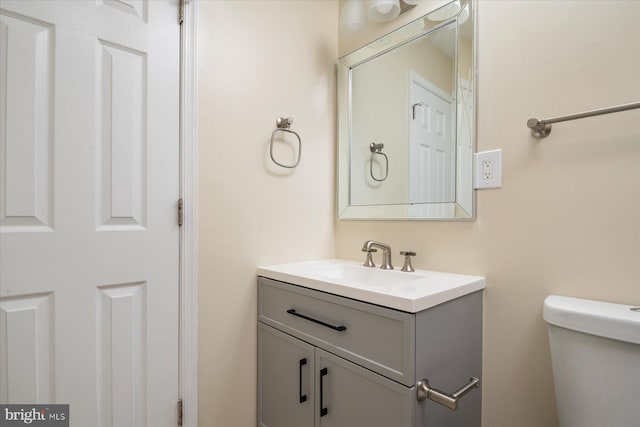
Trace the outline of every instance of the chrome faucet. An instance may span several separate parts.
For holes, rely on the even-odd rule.
[[[363,244],[362,251],[367,252],[369,256],[373,248],[378,248],[382,250],[383,254],[383,260],[380,269],[393,270],[394,268],[391,262],[391,247],[388,245],[380,242],[369,240]]]

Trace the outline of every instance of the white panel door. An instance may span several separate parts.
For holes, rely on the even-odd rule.
[[[450,96],[415,72],[410,72],[410,92],[409,161],[409,193],[410,203],[432,203],[455,202],[455,106]]]
[[[69,403],[71,426],[175,426],[178,389],[178,286],[179,236],[176,213],[179,185],[179,33],[177,1],[113,0],[62,1],[1,1],[0,6],[0,208],[0,403]]]

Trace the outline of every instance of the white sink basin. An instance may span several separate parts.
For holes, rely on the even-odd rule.
[[[383,270],[379,268],[365,267],[356,262],[340,260],[324,260],[307,262],[286,264],[258,268],[258,275],[265,277],[383,306],[414,313],[485,288],[485,281],[483,277],[419,270],[410,273],[397,270]]]
[[[425,276],[418,272],[409,273],[395,270],[384,270],[377,268],[368,268],[355,264],[337,262],[335,263],[323,263],[309,270],[320,276],[348,282],[360,287],[365,286],[377,288],[386,289],[392,286],[420,279]]]

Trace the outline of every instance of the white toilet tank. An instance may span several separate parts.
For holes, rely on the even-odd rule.
[[[543,316],[548,323],[555,391],[560,427],[640,427],[640,311],[633,310],[632,306],[551,295],[545,298]]]

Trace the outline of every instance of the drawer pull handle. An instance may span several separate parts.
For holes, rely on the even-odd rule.
[[[296,312],[295,309],[288,309],[287,313],[321,325],[336,331],[346,331],[347,328],[344,326],[335,326],[316,319],[307,316]]]
[[[302,368],[307,364],[307,360],[308,359],[304,358],[299,360],[299,403],[304,403],[307,399],[307,398],[306,394],[302,394]]]
[[[423,379],[417,383],[418,388],[417,399],[420,401],[427,399],[429,399],[452,410],[456,410],[458,407],[459,400],[465,395],[473,389],[479,387],[479,378],[471,377],[468,383],[453,393],[446,393],[431,387],[429,383],[428,379]]]
[[[328,412],[328,408],[324,407],[324,398],[323,400],[324,392],[324,382],[323,380],[324,376],[328,375],[328,370],[327,368],[323,368],[320,372],[320,417],[326,416]]]

